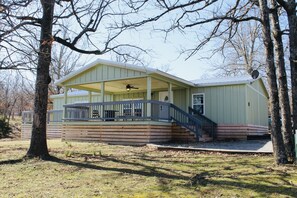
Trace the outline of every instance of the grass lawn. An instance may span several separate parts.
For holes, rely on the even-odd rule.
[[[0,197],[169,197],[271,197],[297,197],[297,167],[293,165],[282,167],[274,166],[272,156],[250,155],[236,155],[212,153],[165,151],[159,151],[150,147],[136,147],[89,143],[63,142],[59,140],[49,140],[48,145],[51,154],[58,159],[52,161],[30,160],[21,160],[25,154],[29,145],[29,141],[0,141]]]

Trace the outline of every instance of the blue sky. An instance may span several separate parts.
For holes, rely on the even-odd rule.
[[[155,32],[147,30],[137,32],[125,34],[121,39],[123,41],[129,41],[130,44],[134,44],[144,49],[149,49],[153,51],[150,52],[149,63],[149,67],[159,68],[160,69],[169,67],[168,73],[172,74],[187,80],[193,80],[195,79],[211,77],[213,74],[211,67],[213,59],[203,59],[202,57],[209,55],[212,43],[206,46],[204,50],[202,50],[197,54],[193,56],[186,60],[187,56],[185,55],[180,55],[182,48],[188,49],[194,46],[192,45],[198,41],[193,37],[195,36],[190,34],[184,35],[177,32],[171,33],[165,41],[165,34],[159,32]],[[98,57],[105,59],[111,59],[110,55],[105,55]]]

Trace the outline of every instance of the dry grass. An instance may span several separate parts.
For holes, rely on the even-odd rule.
[[[58,140],[49,140],[48,144],[52,155],[57,158],[52,161],[30,160],[22,160],[29,145],[29,141],[10,141],[0,142],[0,172],[1,176],[0,189],[0,197],[171,197],[297,197],[297,175],[296,166],[277,167],[273,165],[272,156],[242,155],[231,155],[211,153],[164,151],[159,151],[149,147],[138,147],[120,146],[92,143],[69,143]]]

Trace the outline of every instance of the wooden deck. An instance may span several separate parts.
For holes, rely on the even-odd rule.
[[[196,142],[196,138],[193,132],[180,126],[167,122],[148,121],[120,122],[91,122],[82,121],[80,122],[74,122],[54,123],[48,124],[47,129],[47,139],[56,138],[60,138],[66,141],[73,141],[104,142],[112,144],[133,145],[144,145],[150,143],[177,142],[183,142],[185,143]],[[217,140],[234,139],[246,140],[248,136],[264,135],[268,134],[268,128],[264,126],[246,125],[219,125],[217,129]],[[31,124],[22,124],[22,139],[30,139],[32,127]],[[202,137],[198,141],[212,141],[210,137],[203,133]]]
[[[84,123],[78,123],[64,124],[62,128],[62,140],[81,141],[87,141],[104,142],[113,144],[136,145],[144,145],[148,143],[158,143],[171,141],[172,137],[171,130],[171,123],[166,123],[150,122],[130,123],[108,124],[110,123],[100,124],[93,123],[91,124],[86,122]]]

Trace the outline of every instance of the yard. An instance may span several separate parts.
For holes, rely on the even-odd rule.
[[[235,155],[214,153],[165,151],[159,151],[151,147],[139,147],[121,146],[93,143],[85,143],[63,142],[59,140],[49,140],[48,144],[51,154],[56,158],[52,161],[28,160],[20,160],[25,154],[29,145],[29,141],[0,141],[0,191],[1,197],[171,197],[297,197],[297,171],[296,166],[290,165],[283,167],[273,165],[272,155]]]

